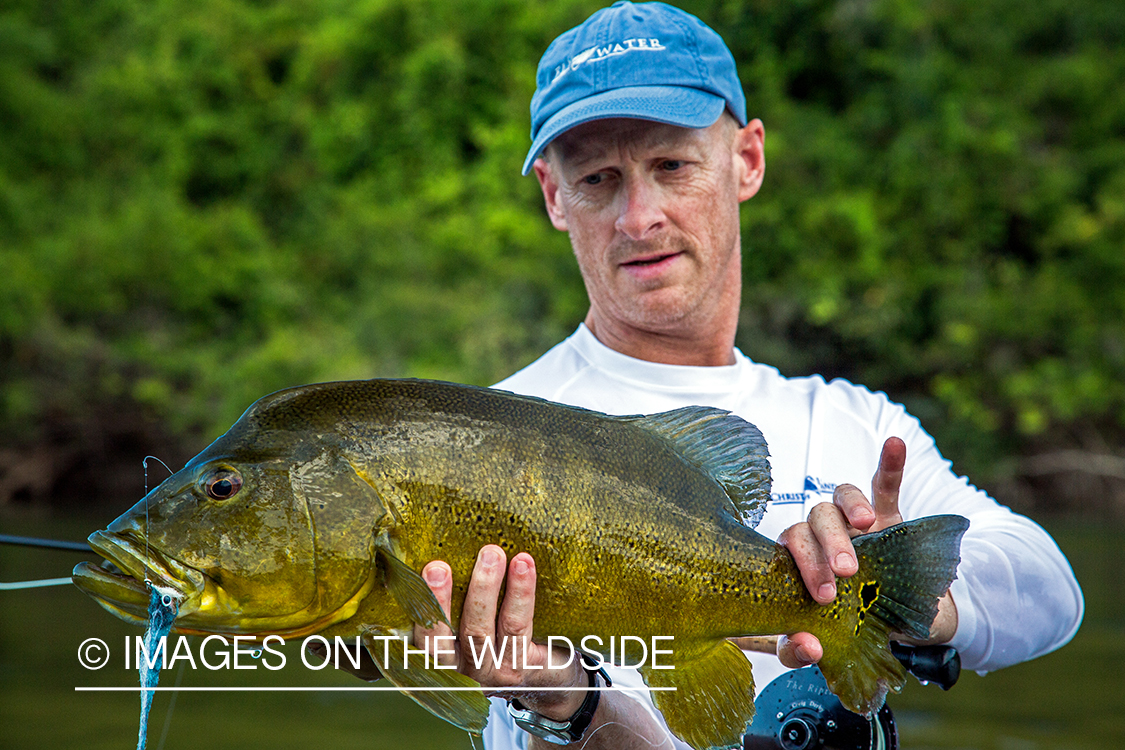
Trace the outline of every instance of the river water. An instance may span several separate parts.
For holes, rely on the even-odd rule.
[[[1125,602],[1114,564],[1125,545],[1125,524],[1047,521],[1046,525],[1071,560],[1086,595],[1086,617],[1081,631],[1069,645],[1043,658],[984,676],[969,673],[949,692],[912,682],[902,694],[890,697],[903,750],[1102,750],[1125,747]],[[149,727],[149,749],[164,750],[331,747],[335,750],[471,749],[469,737],[395,693],[278,690],[297,687],[355,687],[363,684],[348,675],[305,667],[296,642],[256,659],[240,658],[239,667],[210,670],[182,659],[162,673],[161,687],[181,687],[180,692],[156,694]],[[72,586],[0,592],[0,747],[10,749],[79,748],[124,750],[135,746],[139,707],[135,662],[126,670],[123,652],[144,630],[116,620]],[[86,555],[0,545],[0,581],[63,577]],[[0,515],[0,532],[79,540],[111,519],[60,519],[6,511]],[[101,638],[110,652],[109,664],[95,671],[79,665],[79,648],[91,638]],[[199,638],[188,642],[195,658],[217,665],[223,660],[221,648],[201,653]],[[271,692],[193,692],[192,687],[269,687]],[[75,690],[90,687],[133,688],[121,692]],[[285,669],[268,669],[279,664],[284,655]]]

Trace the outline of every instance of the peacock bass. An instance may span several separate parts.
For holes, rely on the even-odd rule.
[[[258,401],[223,435],[104,530],[91,534],[90,543],[107,561],[76,566],[73,580],[110,612],[132,622],[145,622],[149,598],[144,579],[181,595],[176,633],[360,637],[386,678],[400,688],[477,686],[456,671],[403,666],[401,636],[445,618],[418,571],[430,560],[444,559],[454,570],[453,629],[477,552],[485,543],[498,543],[510,555],[527,550],[537,562],[535,640],[564,636],[574,643],[611,645],[614,636],[672,636],[672,653],[660,655],[666,669],[639,669],[652,692],[672,732],[696,749],[735,745],[754,713],[751,664],[728,637],[808,631],[825,646],[820,668],[843,704],[856,713],[872,713],[906,678],[888,645],[891,632],[924,638],[958,566],[960,539],[969,522],[958,516],[927,517],[854,539],[860,571],[838,582],[837,599],[823,607],[812,600],[788,551],[752,530],[764,511],[770,488],[768,452],[760,430],[735,415],[710,407],[689,407],[655,415],[617,417],[496,390],[421,380],[373,380],[318,384],[282,390]],[[409,696],[437,715],[473,733],[483,732],[489,708],[483,691],[411,690]],[[629,652],[613,656],[636,664]]]

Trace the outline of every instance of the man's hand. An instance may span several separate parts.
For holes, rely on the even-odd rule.
[[[892,436],[884,444],[877,469],[873,477],[871,502],[855,485],[845,484],[836,487],[832,503],[821,503],[813,508],[807,521],[792,526],[779,536],[778,541],[790,551],[813,598],[822,605],[831,602],[836,594],[836,577],[851,577],[858,571],[858,565],[851,539],[859,534],[874,532],[902,522],[899,506],[899,493],[906,456],[906,446],[901,439]],[[785,666],[794,668],[814,663],[824,655],[819,640],[809,633],[799,633],[778,639],[777,655]],[[927,643],[943,643],[953,637],[957,623],[955,606],[948,592],[939,603],[939,614],[931,628],[931,636]]]
[[[548,669],[548,656],[555,665],[565,664],[570,654],[560,650],[551,656],[548,647],[531,641],[535,596],[536,572],[534,560],[528,553],[518,553],[508,564],[503,549],[495,545],[486,545],[478,553],[462,610],[454,655],[443,656],[443,663],[455,665],[459,671],[477,681],[493,695],[502,695],[504,687],[587,687],[589,679],[576,654],[566,667]],[[517,695],[526,706],[550,718],[566,719],[576,711],[586,695],[582,690],[534,693],[521,692]],[[432,561],[423,568],[422,575],[449,617],[453,585],[450,567],[442,561]],[[414,643],[424,643],[427,637],[454,635],[445,623],[439,623],[432,629],[415,626]],[[507,585],[502,603],[497,604],[506,577]],[[491,640],[494,651],[486,650],[484,644]],[[493,659],[492,653],[503,654],[504,659]],[[513,668],[512,648],[517,652]]]
[[[526,553],[519,553],[506,565],[504,550],[494,545],[486,545],[479,552],[463,603],[455,655],[445,657],[461,671],[476,680],[494,695],[504,695],[504,687],[576,687],[582,689],[558,691],[519,692],[518,697],[526,707],[548,718],[564,720],[574,715],[585,699],[590,679],[577,656],[567,667],[547,669],[549,649],[531,641],[536,585],[535,561]],[[581,742],[582,749],[647,750],[672,746],[671,741],[659,723],[635,700],[622,693],[607,691],[601,693],[597,710]],[[432,561],[421,572],[447,616],[450,611],[453,585],[450,567],[441,561]],[[513,668],[510,650],[505,651],[506,659],[498,666],[490,656],[478,668],[471,652],[474,643],[478,656],[489,639],[498,652],[506,637],[509,649],[514,640],[521,650],[517,656],[517,668]],[[448,625],[441,624],[430,630],[415,626],[414,643],[424,643],[426,636],[451,635]],[[533,736],[528,745],[534,750],[552,746]],[[558,651],[551,657],[551,664],[564,664],[568,654]],[[507,581],[503,601],[499,595],[506,574]]]
[[[548,648],[531,640],[536,581],[535,562],[528,553],[519,553],[507,565],[504,551],[496,545],[485,545],[478,554],[466,594],[453,655],[442,649],[439,655],[443,664],[455,664],[458,670],[476,680],[492,695],[504,695],[507,687],[574,687],[579,689],[536,692],[519,691],[518,696],[525,706],[548,718],[562,720],[573,716],[586,698],[589,678],[577,655],[568,666],[547,670]],[[620,692],[602,691],[598,707],[581,743],[583,750],[651,750],[672,747],[672,742],[659,722],[635,700]],[[453,585],[450,567],[442,561],[432,561],[423,568],[422,575],[449,618]],[[357,671],[343,658],[341,667],[366,680],[379,679],[379,669],[364,651],[365,663]],[[453,635],[443,622],[431,630],[415,626],[414,644],[426,643],[425,637]],[[474,644],[478,656],[484,652],[483,644],[491,639],[493,648],[477,668],[470,643]],[[552,655],[551,664],[565,664],[569,653],[558,651]],[[528,748],[543,750],[552,746],[533,736]],[[327,651],[319,644],[310,644],[309,650],[323,660]],[[505,646],[503,663],[497,665],[491,655]],[[511,646],[517,644],[516,668],[512,667]],[[500,603],[500,589],[507,577],[504,599]]]

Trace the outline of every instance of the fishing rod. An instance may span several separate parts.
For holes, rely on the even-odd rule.
[[[86,542],[79,542],[12,535],[0,534],[0,544],[6,544],[65,551],[89,553],[94,551]],[[10,582],[0,582],[0,591],[27,589],[69,584],[73,582],[70,577]]]
[[[79,542],[0,534],[0,543],[80,552],[89,552],[93,551],[87,542]]]

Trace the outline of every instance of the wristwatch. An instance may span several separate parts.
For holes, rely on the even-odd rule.
[[[596,670],[587,669],[590,689],[580,707],[568,720],[556,720],[545,717],[527,708],[516,698],[509,699],[508,710],[515,723],[519,728],[552,744],[563,745],[573,743],[581,740],[598,707],[601,691],[597,689],[597,675],[601,676],[607,688],[613,685],[603,667]],[[596,666],[596,662],[583,655],[583,661],[591,667]]]

